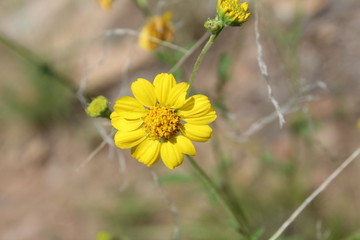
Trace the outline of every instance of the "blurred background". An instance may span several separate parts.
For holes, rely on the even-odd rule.
[[[88,100],[98,95],[107,96],[113,103],[119,96],[130,95],[130,83],[140,77],[152,81],[156,74],[169,71],[185,53],[162,46],[152,52],[145,51],[138,46],[136,36],[127,34],[106,37],[106,31],[113,29],[141,30],[147,19],[133,0],[115,0],[111,10],[105,11],[96,0],[60,1],[32,0],[4,1],[0,2],[0,104],[1,120],[0,131],[0,240],[95,239],[99,231],[106,231],[116,239],[154,240],[177,239],[239,239],[231,227],[231,220],[186,161],[173,172],[160,163],[149,169],[131,157],[128,150],[120,150],[111,146],[111,127],[108,121],[88,118],[79,100],[83,97]],[[227,193],[230,199],[243,207],[254,231],[262,231],[261,239],[268,239],[311,192],[360,145],[360,133],[356,123],[360,117],[360,0],[264,0],[258,2],[258,13],[260,40],[274,95],[285,113],[286,124],[281,128],[268,95],[266,82],[260,72],[257,60],[258,55],[255,34],[255,1],[249,1],[252,14],[248,22],[240,28],[226,28],[220,35],[206,56],[194,85],[193,92],[208,95],[216,108],[219,117],[213,125],[214,131],[211,142],[197,144],[197,161]],[[281,239],[360,239],[360,214],[359,161],[355,161],[314,201],[286,231]],[[176,44],[189,50],[206,32],[202,25],[208,18],[215,16],[216,1],[198,0],[148,0],[151,12],[155,16],[172,10]],[[201,46],[174,73],[179,81],[187,81]]]

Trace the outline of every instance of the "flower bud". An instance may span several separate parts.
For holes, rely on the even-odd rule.
[[[224,26],[222,21],[217,19],[217,18],[213,19],[209,19],[205,22],[204,26],[207,30],[213,32],[211,33],[216,33],[220,32],[223,28]]]
[[[109,108],[109,103],[108,99],[103,96],[99,96],[95,98],[87,105],[86,112],[90,117],[96,118],[100,117],[109,118],[111,111]]]

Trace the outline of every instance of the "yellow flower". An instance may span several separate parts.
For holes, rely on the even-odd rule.
[[[222,20],[226,25],[235,26],[239,26],[243,23],[247,21],[251,13],[248,13],[249,7],[247,2],[241,3],[240,5],[238,0],[218,0],[217,10],[217,14],[218,18]]]
[[[159,43],[156,39],[164,41],[172,41],[174,36],[174,30],[173,26],[170,21],[172,14],[171,12],[165,12],[162,17],[156,16],[149,19],[146,25],[142,28],[139,39],[139,46],[146,50],[152,50],[157,47]]]
[[[357,128],[360,132],[360,117],[357,122]]]
[[[110,10],[112,8],[112,4],[113,0],[97,0],[102,8],[106,10]]]
[[[157,75],[152,84],[147,80],[140,78],[136,81],[132,83],[131,88],[135,98],[127,96],[118,99],[115,104],[114,111],[110,116],[112,125],[118,130],[114,137],[116,146],[123,149],[131,148],[131,153],[134,158],[148,166],[153,166],[160,158],[168,168],[173,169],[178,166],[183,162],[183,154],[196,155],[196,149],[191,141],[206,142],[211,138],[212,130],[208,124],[212,122],[216,119],[216,112],[211,106],[209,99],[203,95],[195,95],[186,99],[189,83],[177,83],[172,74],[161,73]]]

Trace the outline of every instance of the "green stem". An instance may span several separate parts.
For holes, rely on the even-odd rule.
[[[212,33],[209,39],[203,48],[195,63],[194,68],[192,72],[188,84],[189,82],[190,87],[191,87],[196,76],[200,65],[203,60],[204,57],[214,42],[216,38],[219,34],[221,31],[221,30],[216,33]]]
[[[20,57],[31,65],[35,67],[38,71],[40,71],[45,75],[51,77],[70,90],[75,93],[77,91],[76,90],[71,83],[71,80],[65,75],[59,72],[52,67],[48,62],[36,55],[25,47],[8,38],[2,34],[0,32],[0,44],[4,46]]]
[[[211,179],[197,163],[191,156],[187,155],[186,155],[193,168],[197,171],[204,181],[211,189],[218,199],[235,221],[238,232],[242,234],[246,239],[250,239],[249,230],[245,219],[241,219],[241,216],[239,216],[234,212],[236,212],[232,205],[230,204],[228,200],[224,194],[215,184]]]

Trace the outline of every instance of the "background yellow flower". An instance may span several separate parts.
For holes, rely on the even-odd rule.
[[[211,138],[212,129],[207,125],[216,119],[216,113],[207,97],[203,95],[196,95],[185,99],[189,86],[186,82],[177,84],[174,77],[170,74],[163,73],[157,75],[154,80],[153,84],[146,80],[140,78],[132,84],[131,88],[135,98],[126,96],[118,99],[115,104],[114,111],[110,116],[112,125],[118,130],[114,137],[116,146],[124,149],[131,148],[131,153],[134,158],[148,166],[152,166],[161,158],[164,163],[168,168],[173,169],[178,166],[183,162],[183,154],[196,155],[196,149],[191,141],[206,142]]]
[[[150,18],[147,23],[143,28],[141,31],[139,39],[139,46],[146,50],[152,50],[156,48],[159,44],[159,42],[155,40],[169,41],[172,41],[174,36],[174,29],[172,24],[170,21],[172,17],[172,13],[170,12],[165,12],[162,17],[157,16]]]
[[[110,10],[112,8],[112,4],[113,0],[97,0],[102,8],[106,10]]]

